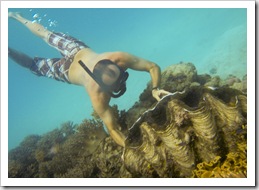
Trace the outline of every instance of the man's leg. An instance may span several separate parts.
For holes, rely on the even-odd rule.
[[[32,33],[46,41],[48,37],[52,32],[48,30],[43,26],[40,24],[36,22],[31,22],[33,21],[28,20],[20,15],[19,13],[13,12],[9,12],[9,17],[14,19],[18,21],[28,28]]]
[[[25,54],[20,52],[8,47],[8,56],[13,60],[20,65],[29,69],[30,69],[33,64],[34,64],[34,60],[32,58]]]

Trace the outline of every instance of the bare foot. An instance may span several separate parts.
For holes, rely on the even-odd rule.
[[[22,17],[20,13],[18,12],[10,12],[8,13],[8,17],[10,17],[16,19],[21,18]]]

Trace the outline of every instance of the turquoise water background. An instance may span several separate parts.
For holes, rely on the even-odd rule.
[[[68,9],[10,9],[9,11],[17,11],[30,20],[41,19],[41,23],[50,30],[67,33],[83,41],[97,52],[116,51],[124,51],[155,62],[160,65],[162,70],[171,65],[181,62],[191,62],[196,66],[198,74],[209,73],[210,69],[217,68],[218,74],[223,78],[229,74],[233,74],[241,78],[246,74],[247,58],[247,20],[246,9],[162,9]],[[56,128],[66,121],[71,121],[75,124],[79,124],[84,118],[91,118],[92,108],[91,103],[83,87],[68,84],[43,77],[38,77],[9,59],[8,66],[8,148],[11,149],[17,146],[28,134],[43,134]],[[9,18],[8,27],[9,39],[8,46],[34,57],[35,56],[51,58],[60,56],[59,52],[49,46],[42,40],[35,36],[21,24]],[[130,77],[127,82],[127,91],[121,98],[112,100],[110,105],[117,104],[120,109],[129,109],[136,101],[150,79],[150,74],[129,70]],[[38,14],[37,19],[34,15]]]

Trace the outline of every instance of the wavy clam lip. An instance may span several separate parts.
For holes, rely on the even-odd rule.
[[[126,168],[132,173],[139,174],[143,176],[154,175],[155,172],[158,177],[191,177],[195,168],[198,163],[214,161],[219,155],[223,160],[229,152],[235,152],[238,148],[238,144],[246,140],[243,138],[247,131],[241,127],[246,125],[246,96],[238,91],[225,87],[214,89],[197,87],[193,87],[193,89],[187,92],[171,94],[160,101],[152,108],[143,113],[130,129],[126,144],[124,160]],[[225,94],[229,94],[228,98]]]

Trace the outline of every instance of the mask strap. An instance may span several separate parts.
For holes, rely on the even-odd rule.
[[[97,82],[100,87],[102,87],[106,92],[108,90],[103,83],[104,82],[102,82],[95,77],[95,76],[84,63],[80,60],[79,59],[79,63],[88,74]]]
[[[126,90],[126,87],[120,90],[117,94],[113,94],[106,86],[103,82],[98,80],[95,76],[84,63],[80,60],[78,62],[87,73],[95,80],[97,84],[107,92],[109,93],[111,97],[116,98],[117,98],[124,94]]]

